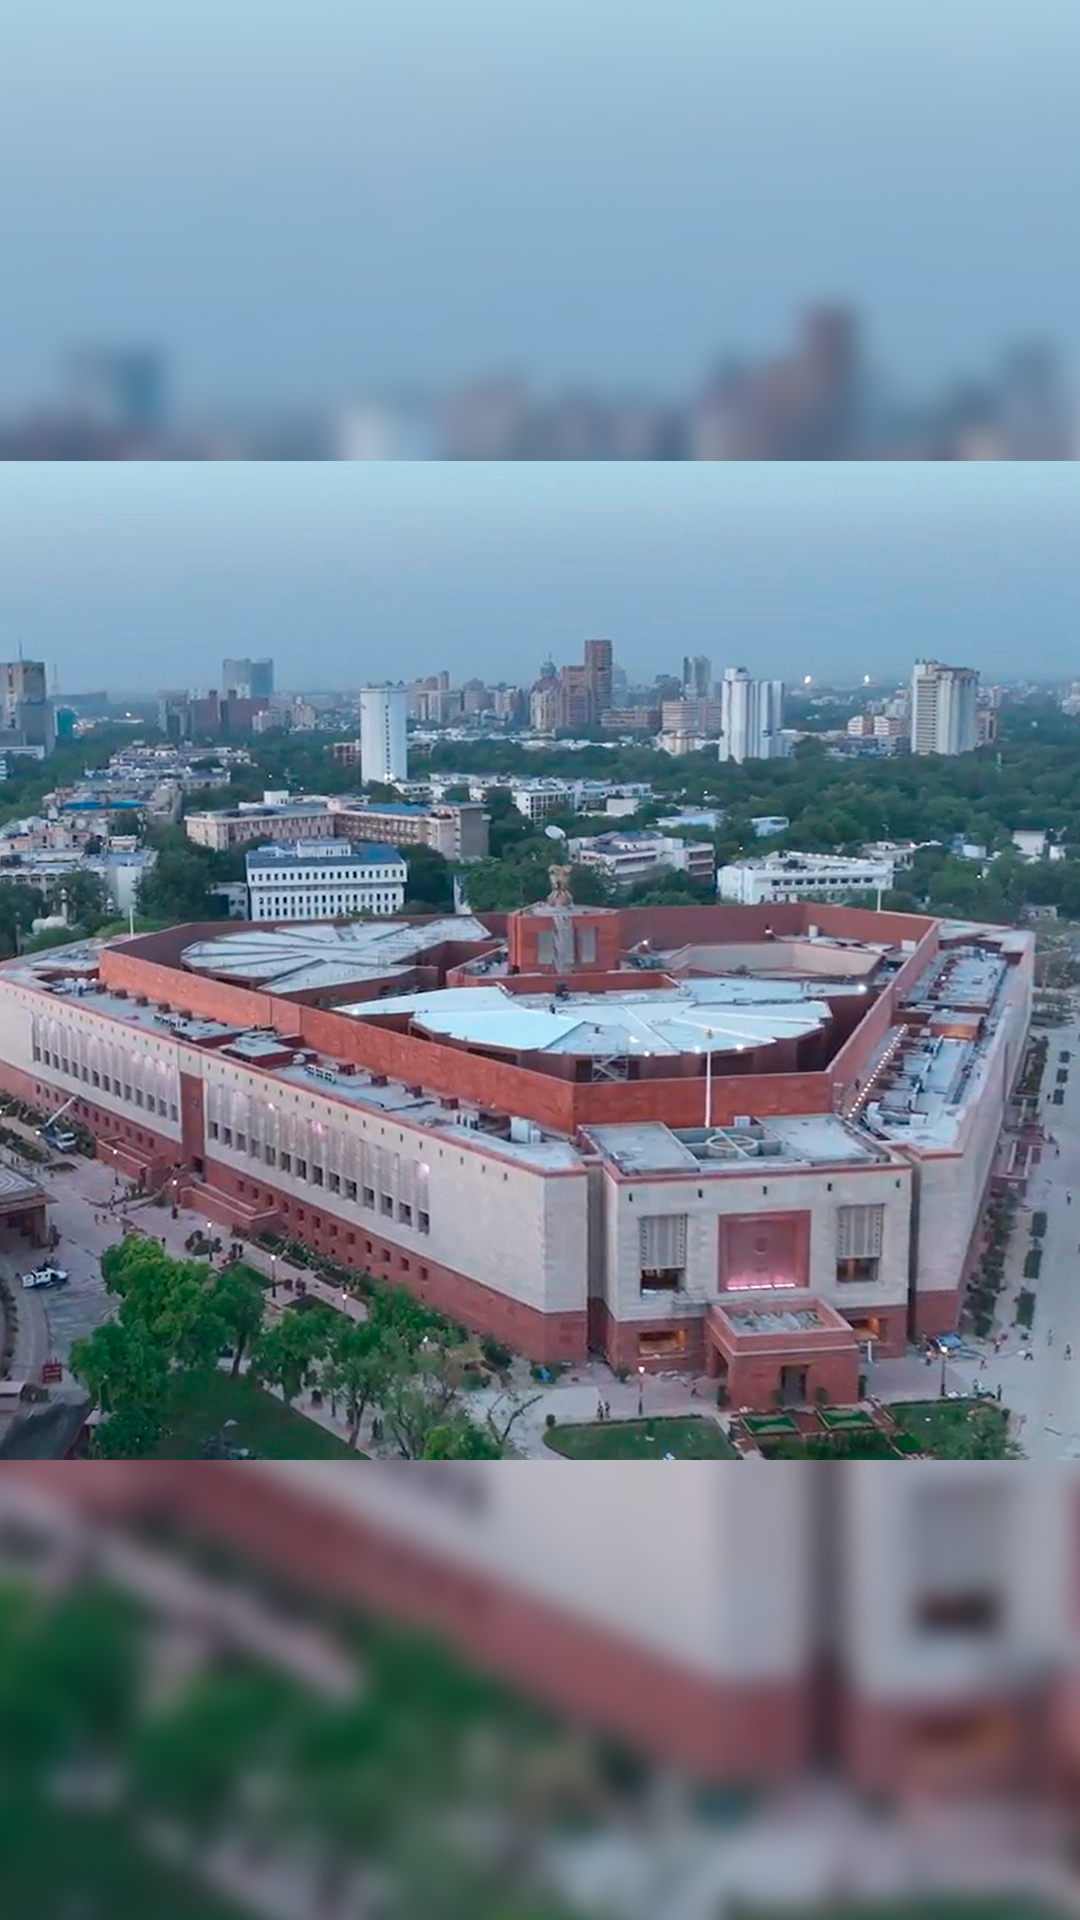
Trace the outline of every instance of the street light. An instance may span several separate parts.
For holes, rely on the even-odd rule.
[[[645,1369],[644,1365],[639,1365],[638,1370],[638,1417],[640,1418],[643,1413],[643,1393]]]

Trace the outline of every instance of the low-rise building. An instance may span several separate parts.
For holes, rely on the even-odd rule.
[[[680,838],[652,832],[628,833],[613,832],[590,837],[571,839],[567,845],[574,863],[597,870],[616,889],[628,888],[659,873],[667,871],[680,873],[711,888],[715,874],[715,853],[711,843]]]
[[[891,859],[784,852],[736,862],[720,868],[716,888],[721,898],[745,905],[804,899],[844,899],[862,893],[878,893],[892,888],[895,870]]]
[[[386,916],[402,911],[408,867],[396,848],[372,843],[353,844],[332,840],[301,847],[269,846],[247,854],[246,862],[250,920],[257,921],[313,921],[364,914]]]
[[[296,799],[287,793],[265,793],[262,803],[243,803],[236,809],[189,813],[184,824],[190,840],[217,851],[262,840],[278,845],[335,839],[375,841],[392,846],[429,846],[451,860],[470,861],[485,858],[488,851],[488,817],[482,805],[470,802],[434,805],[365,801],[354,796],[310,796]]]

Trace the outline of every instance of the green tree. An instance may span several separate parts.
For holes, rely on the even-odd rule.
[[[229,1328],[217,1304],[214,1271],[204,1262],[174,1259],[151,1238],[133,1233],[105,1251],[101,1263],[107,1289],[122,1298],[121,1319],[126,1327],[141,1327],[148,1337],[171,1362],[185,1368],[203,1368],[213,1365],[221,1348],[229,1341]]]
[[[160,1412],[167,1390],[169,1368],[165,1354],[142,1326],[125,1325],[120,1319],[102,1323],[90,1336],[73,1342],[69,1357],[69,1369],[85,1388],[94,1407],[108,1417],[99,1429],[101,1450],[118,1458],[126,1444],[132,1444],[138,1456],[147,1451],[146,1438],[156,1422],[160,1433]],[[106,1432],[115,1417],[120,1423],[111,1435]]]
[[[404,856],[408,870],[405,895],[407,909],[414,912],[423,908],[451,911],[453,906],[453,869],[443,855],[434,849],[424,846],[404,848]]]
[[[262,1383],[280,1390],[286,1402],[290,1405],[305,1388],[317,1384],[318,1365],[329,1353],[335,1334],[335,1316],[332,1310],[317,1306],[304,1313],[288,1307],[275,1321],[263,1326],[252,1350],[250,1372]]]
[[[343,1316],[339,1317],[320,1377],[320,1385],[332,1400],[340,1399],[345,1407],[349,1445],[356,1446],[366,1410],[381,1400],[393,1378],[408,1369],[408,1351],[398,1337],[373,1321],[355,1322]]]
[[[258,1334],[262,1324],[265,1302],[264,1290],[258,1279],[249,1269],[239,1262],[230,1262],[215,1274],[209,1294],[211,1308],[228,1332],[234,1351],[231,1373],[236,1376],[239,1372],[245,1351]]]

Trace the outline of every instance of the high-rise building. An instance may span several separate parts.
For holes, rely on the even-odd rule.
[[[243,699],[270,699],[274,690],[273,660],[269,658],[257,659],[224,659],[222,669],[222,692],[226,697],[231,695]]]
[[[710,694],[712,681],[712,661],[703,655],[683,658],[683,696],[685,700],[707,700]]]
[[[534,686],[546,690],[549,679],[553,679],[555,688],[555,724],[558,729],[581,731],[597,728],[601,723],[601,716],[612,708],[612,696],[614,668],[612,643],[605,639],[589,639],[584,644],[582,664],[564,666],[556,672],[551,662],[545,663],[541,678]]]
[[[0,664],[0,720],[5,731],[21,735],[21,745],[42,747],[49,752],[55,743],[53,712],[47,691],[46,669],[43,662],[19,660]]]
[[[775,757],[782,752],[783,683],[777,680],[754,681],[744,667],[725,668],[720,685],[720,730],[719,759],[739,763],[749,760]]]
[[[955,755],[973,750],[977,743],[977,707],[979,676],[975,669],[946,666],[934,661],[918,660],[914,666],[911,691],[911,751],[917,754]]]
[[[393,783],[407,779],[406,689],[402,686],[366,686],[360,690],[361,779],[365,782]]]
[[[600,714],[612,706],[613,647],[609,639],[589,639],[584,644],[584,664],[593,702],[594,718],[591,724],[596,725]]]

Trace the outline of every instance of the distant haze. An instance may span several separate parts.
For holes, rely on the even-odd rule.
[[[807,301],[836,297],[861,309],[885,366],[917,381],[983,368],[1006,342],[1038,333],[1076,352],[1080,254],[1075,241],[1080,15],[1074,0],[948,0],[678,0],[628,7],[623,0],[553,0],[518,8],[499,0],[308,0],[187,0],[183,6],[137,6],[133,0],[12,0],[6,9],[0,88],[0,172],[4,180],[4,297],[0,310],[0,405],[53,392],[60,360],[74,345],[150,341],[174,359],[183,404],[349,399],[402,383],[446,382],[510,367],[538,379],[683,389],[719,351],[773,349]]]
[[[919,653],[973,665],[996,678],[1080,674],[1080,468],[1073,465],[539,465],[313,464],[93,465],[0,465],[0,659],[23,651],[59,669],[61,690],[218,686],[222,656],[273,654],[279,688],[331,688],[434,672],[527,684],[550,652],[558,663],[577,659],[586,636],[608,636],[633,681],[678,668],[688,652],[788,679],[904,675]]]

